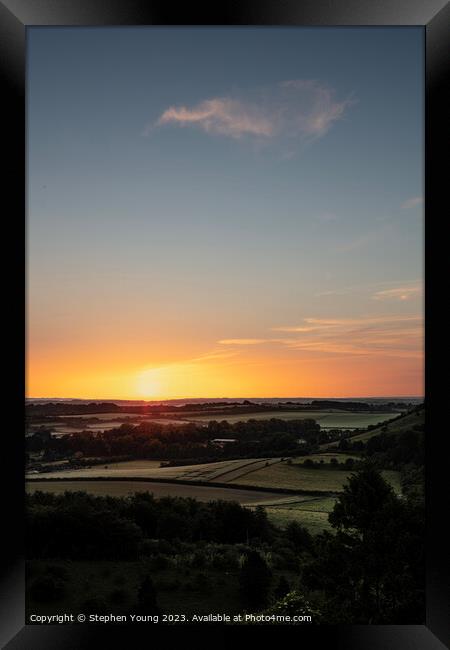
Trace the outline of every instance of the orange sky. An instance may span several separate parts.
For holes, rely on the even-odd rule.
[[[342,319],[309,319],[297,326],[271,328],[265,338],[223,338],[212,343],[209,349],[193,340],[174,339],[161,337],[156,345],[140,339],[114,338],[111,330],[108,337],[91,331],[89,336],[72,342],[70,346],[50,340],[39,345],[29,344],[27,394],[31,397],[57,397],[143,399],[162,399],[186,397],[245,397],[346,396],[423,395],[422,325],[420,317],[408,316],[373,317]]]

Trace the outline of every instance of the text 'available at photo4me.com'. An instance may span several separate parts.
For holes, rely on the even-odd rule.
[[[86,614],[58,613],[60,614],[47,615],[29,614],[29,623],[45,625],[54,624],[74,624],[78,623],[109,624],[117,623],[122,624],[209,624],[213,623],[234,624],[262,624],[266,623],[291,624],[312,623],[312,615],[306,615],[253,614],[247,613],[231,615],[223,613],[195,614],[189,616],[182,614],[147,615],[143,614]]]

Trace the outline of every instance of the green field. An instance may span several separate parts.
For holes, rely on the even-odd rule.
[[[190,416],[186,418],[191,421],[200,423],[214,419],[218,421],[226,420],[231,423],[242,421],[268,419],[274,418],[286,420],[313,419],[317,421],[322,428],[338,428],[347,429],[364,428],[395,417],[399,414],[386,412],[387,413],[346,412],[334,410],[305,412],[305,411],[277,411],[272,411],[256,413],[222,415],[218,415],[214,417],[210,415],[196,416]]]
[[[75,433],[82,430],[90,430],[94,431],[107,430],[119,427],[127,418],[130,424],[137,424],[141,422],[151,422],[164,425],[181,425],[191,422],[204,426],[211,420],[221,421],[225,420],[231,423],[253,419],[257,420],[274,418],[286,420],[313,419],[317,421],[322,428],[361,429],[396,417],[399,413],[385,412],[345,412],[335,409],[319,410],[310,412],[294,410],[290,411],[276,410],[264,412],[227,414],[222,407],[217,414],[187,413],[181,416],[153,417],[146,414],[120,413],[96,413],[62,416],[53,422],[47,423],[59,434],[66,434]],[[97,422],[88,422],[84,425],[71,421],[79,421],[97,419]]]
[[[285,488],[297,490],[332,492],[340,492],[351,471],[324,469],[313,469],[305,468],[299,464],[293,464],[291,465],[286,462],[281,462],[255,471],[230,483],[236,482],[242,485],[249,485],[268,488]]]
[[[336,501],[336,497],[306,497],[298,500],[295,496],[290,500],[283,500],[268,504],[263,504],[270,521],[277,526],[283,528],[291,521],[295,521],[307,528],[311,534],[316,534],[326,530],[333,530],[328,521],[328,515],[332,510]],[[397,494],[401,494],[400,477],[400,473],[393,471],[383,471],[382,474],[385,479],[394,489]]]
[[[339,492],[351,474],[352,470],[332,469],[327,467],[333,457],[343,464],[348,458],[359,459],[355,455],[329,452],[291,459],[289,463],[279,458],[243,459],[174,467],[160,467],[160,461],[146,460],[138,460],[112,463],[77,469],[63,469],[26,475],[30,483],[44,479],[61,479],[65,481],[96,478],[119,479],[142,479],[144,483],[146,478],[152,479],[211,482],[243,485],[267,488],[279,488],[303,491]],[[398,492],[399,484],[398,472],[384,472],[390,482]],[[308,458],[318,463],[325,461],[320,468],[308,468],[303,465]],[[123,486],[116,488],[123,491]]]
[[[98,481],[90,480],[72,481],[68,480],[48,481],[33,480],[26,482],[26,490],[30,493],[37,491],[42,491],[60,494],[66,491],[84,491],[99,496],[113,496],[117,497],[126,496],[136,492],[151,492],[157,499],[165,496],[191,498],[206,502],[216,500],[236,501],[241,504],[264,504],[264,502],[274,503],[286,500],[285,494],[267,491],[249,490],[238,488],[226,488],[211,486],[203,486],[169,483],[162,483],[139,481]]]
[[[250,473],[245,476],[230,482],[242,485],[251,485],[256,487],[275,488],[285,488],[302,491],[340,492],[353,471],[347,470],[328,469],[323,467],[314,469],[304,467],[298,458],[290,465],[285,461],[262,468]],[[396,492],[400,493],[400,477],[397,471],[382,471],[383,476],[392,486]]]
[[[273,505],[265,507],[269,520],[277,526],[283,528],[290,522],[295,521],[307,528],[311,534],[316,534],[326,530],[332,530],[328,520],[328,516],[334,506],[335,499],[327,497],[324,498],[320,497],[291,503],[285,503],[278,505]]]
[[[409,430],[416,425],[423,425],[425,418],[425,410],[421,409],[420,411],[409,413],[394,421],[390,422],[386,425],[386,433],[395,435],[403,432]],[[382,433],[384,426],[381,426],[355,435],[350,437],[350,442],[361,441],[366,442],[371,438]],[[326,443],[321,445],[321,449],[332,449],[338,446],[339,441],[331,443]]]
[[[264,467],[266,463],[275,463],[280,461],[276,458],[272,459],[265,458],[261,459],[244,459],[223,461],[175,467],[160,467],[160,461],[144,460],[128,461],[108,464],[76,469],[66,469],[58,471],[51,470],[47,472],[42,472],[38,474],[28,475],[29,478],[38,476],[42,478],[62,478],[66,479],[75,478],[134,478],[171,479],[203,481],[207,482],[211,481],[228,482],[260,467]]]

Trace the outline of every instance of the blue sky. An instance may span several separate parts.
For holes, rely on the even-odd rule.
[[[101,345],[92,333],[102,314],[116,314],[116,341],[141,340],[146,366],[168,362],[147,343],[147,336],[161,349],[176,350],[180,360],[217,347],[224,340],[263,340],[276,327],[294,328],[309,318],[371,319],[416,318],[422,314],[421,289],[423,270],[423,29],[417,28],[166,28],[28,28],[28,228],[30,353],[54,365],[64,350]],[[409,371],[417,386],[422,368]],[[417,336],[410,345],[417,351]],[[125,312],[117,315],[118,302]]]

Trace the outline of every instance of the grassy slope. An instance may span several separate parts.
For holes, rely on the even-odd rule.
[[[281,462],[257,470],[239,478],[235,482],[244,485],[251,485],[261,487],[273,487],[303,490],[318,490],[326,492],[337,492],[341,491],[343,486],[351,472],[337,470],[323,469],[311,469],[305,468],[298,464],[294,464],[290,465],[285,462]],[[234,482],[231,480],[230,485]]]
[[[300,501],[265,507],[265,510],[270,520],[277,526],[284,528],[290,521],[295,521],[304,526],[313,534],[319,533],[326,529],[330,530],[331,526],[328,522],[328,515],[334,507],[335,499],[331,497],[316,497]]]
[[[386,433],[394,435],[398,434],[410,429],[415,425],[424,423],[425,414],[425,410],[421,409],[420,411],[406,414],[396,420],[390,422],[386,425],[387,429]],[[350,437],[351,442],[359,440],[365,442],[372,437],[378,435],[382,432],[383,427],[380,426],[368,431]],[[338,446],[339,442],[334,442],[332,443],[327,443],[321,446],[321,449],[332,449]]]
[[[247,413],[226,415],[221,414],[214,417],[210,415],[190,416],[185,419],[201,423],[215,419],[219,421],[225,420],[231,423],[242,421],[271,419],[271,418],[287,420],[314,419],[323,427],[327,428],[360,428],[383,421],[396,416],[396,414],[387,412],[385,413],[346,412],[333,410],[326,410],[322,411],[312,411],[308,412],[296,411],[272,411],[264,413]]]
[[[126,496],[135,492],[151,492],[155,498],[161,498],[166,496],[192,498],[206,502],[216,500],[236,501],[242,504],[272,502],[286,499],[285,495],[276,492],[252,490],[231,487],[202,486],[172,483],[156,483],[141,481],[129,481],[125,480],[117,481],[88,480],[74,481],[67,480],[49,481],[26,481],[26,490],[31,493],[37,490],[59,494],[69,491],[84,491],[99,496],[115,496],[119,497]]]
[[[127,461],[115,463],[105,462],[105,465],[96,465],[89,468],[63,470],[65,472],[43,472],[32,477],[47,478],[93,478],[97,477],[120,478],[134,477],[145,478],[161,478],[210,481],[218,479],[223,475],[228,475],[229,470],[237,470],[242,467],[244,471],[247,466],[256,461],[262,463],[268,459],[241,459],[239,460],[230,460],[192,465],[187,465],[176,467],[160,467],[160,461],[147,460]]]

